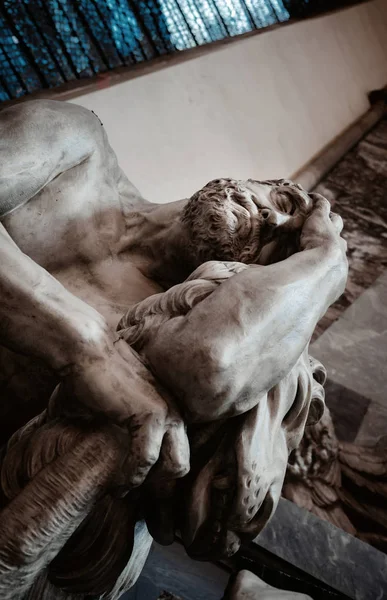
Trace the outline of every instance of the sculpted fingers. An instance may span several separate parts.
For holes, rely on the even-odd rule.
[[[343,228],[343,221],[341,217],[341,216],[336,213],[331,212],[330,214],[330,218],[332,223],[336,230],[338,234],[340,234]]]
[[[339,214],[331,212],[330,214],[330,218],[333,226],[339,237],[339,242],[343,251],[345,255],[347,251],[347,242],[341,235],[344,225],[343,220]]]
[[[122,484],[130,488],[137,487],[143,483],[149,472],[159,458],[162,443],[165,432],[165,415],[161,412],[157,411],[146,415],[136,415],[130,418],[127,423],[129,434],[129,450],[128,455],[121,472]]]
[[[118,484],[128,488],[139,487],[148,476],[150,481],[159,481],[163,479],[173,479],[182,477],[188,473],[190,466],[190,455],[189,444],[184,422],[178,414],[172,408],[170,413],[166,404],[162,405],[153,403],[148,408],[147,414],[134,415],[126,421],[129,437],[129,451],[121,471]]]
[[[161,449],[159,460],[152,472],[152,479],[160,478],[173,479],[179,478],[184,476],[190,471],[190,452],[189,443],[186,431],[185,426],[182,420],[174,421],[167,425],[167,430],[164,436]]]
[[[322,217],[325,219],[329,219],[337,233],[340,234],[343,228],[343,221],[340,215],[331,211],[331,205],[329,201],[321,195],[316,193],[317,194],[310,194],[314,201],[315,202],[313,210],[312,215],[317,213],[317,215]]]
[[[324,246],[329,247],[340,246],[345,255],[346,247],[346,243],[340,236],[343,226],[343,222],[340,216],[331,211],[331,206],[328,200],[319,194],[313,192],[310,196],[313,202],[313,208],[309,216],[305,221],[301,235],[301,249],[307,249]]]
[[[314,201],[312,215],[317,213],[325,218],[329,218],[331,207],[330,203],[325,197],[320,194],[316,193],[311,193],[310,198]]]
[[[161,387],[150,372],[123,340],[119,340],[104,361],[97,362],[71,374],[64,383],[66,396],[61,404],[74,415],[78,416],[84,413],[91,420],[95,418],[100,421],[102,417],[124,435],[121,459],[114,477],[113,486],[121,488],[121,493],[141,485],[160,458],[160,475],[171,478],[184,475],[189,469],[189,447],[183,421],[165,391]]]

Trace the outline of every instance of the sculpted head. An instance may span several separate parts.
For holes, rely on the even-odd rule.
[[[323,385],[326,375],[324,367],[317,361],[310,358],[306,349],[292,371],[266,395],[258,400],[256,407],[246,413],[227,421],[190,428],[191,472],[180,482],[176,482],[180,498],[184,498],[178,526],[188,553],[193,557],[199,559],[220,558],[234,554],[239,548],[241,543],[254,539],[273,515],[279,501],[290,452],[300,444],[306,426],[313,424],[321,418],[324,410],[324,394]]]
[[[279,260],[292,253],[290,248],[311,206],[311,201],[308,195],[299,185],[285,179],[261,181],[251,180],[218,179],[210,182],[191,197],[184,210],[182,220],[188,230],[189,250],[197,264],[210,260],[225,260],[265,264]],[[282,235],[279,254],[276,242]]]

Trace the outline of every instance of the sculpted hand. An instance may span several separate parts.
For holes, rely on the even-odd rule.
[[[344,256],[346,251],[347,246],[345,241],[340,235],[343,228],[343,222],[340,216],[330,211],[331,207],[329,201],[319,194],[309,194],[314,202],[313,208],[302,229],[300,243],[303,250],[324,246],[335,246],[341,249]]]
[[[323,263],[327,262],[330,266],[329,279],[332,285],[332,295],[329,296],[329,302],[332,303],[338,299],[344,291],[348,275],[348,263],[346,255],[347,243],[340,235],[343,228],[343,222],[340,216],[334,213],[330,212],[330,203],[324,197],[319,194],[310,194],[314,204],[311,214],[306,220],[301,232],[300,245],[302,250],[310,250],[317,253],[318,259],[315,266],[316,273],[323,267]]]
[[[154,465],[154,473],[160,478],[176,478],[185,475],[189,470],[189,446],[184,423],[166,392],[161,389],[152,375],[135,354],[123,340],[119,340],[99,357],[85,360],[71,368],[55,392],[57,399],[70,417],[82,416],[85,412],[98,418],[109,419],[128,429],[128,453],[117,484],[129,488],[141,485]]]

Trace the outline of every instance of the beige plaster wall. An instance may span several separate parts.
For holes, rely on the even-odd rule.
[[[269,31],[228,45],[214,52],[71,100],[94,110],[102,120],[124,171],[148,199],[160,202],[186,197],[211,179],[223,176],[239,178],[262,178],[290,176],[368,108],[367,91],[387,85],[387,0],[376,0],[339,12]]]

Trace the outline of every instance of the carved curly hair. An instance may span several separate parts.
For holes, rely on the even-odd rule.
[[[253,193],[245,187],[241,181],[223,178],[211,181],[191,197],[182,215],[182,222],[187,226],[189,237],[188,251],[198,264],[211,260],[222,260],[252,263],[257,260],[260,249],[260,234],[262,221],[259,214],[253,220],[245,207],[254,197]]]

